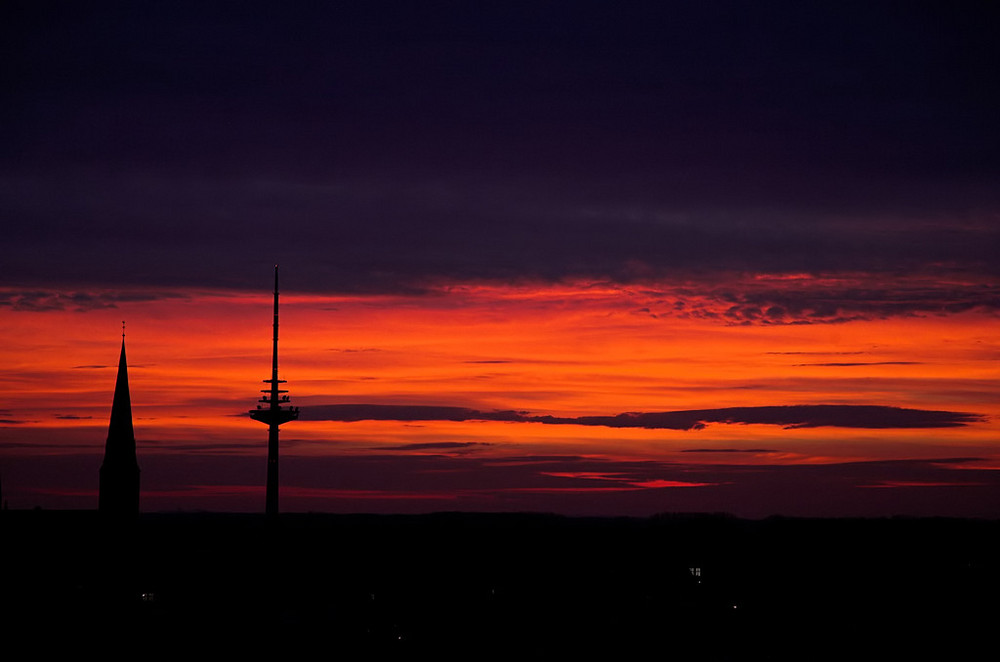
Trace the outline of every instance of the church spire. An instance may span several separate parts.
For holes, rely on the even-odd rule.
[[[282,404],[289,402],[289,395],[279,395],[288,392],[279,388],[279,384],[286,382],[278,379],[278,266],[275,265],[274,274],[272,360],[272,369],[271,378],[263,381],[270,384],[270,388],[261,390],[265,395],[261,397],[256,409],[249,412],[251,418],[268,424],[269,428],[267,466],[265,511],[267,515],[278,515],[278,441],[279,425],[298,418],[299,409],[290,405],[283,409]]]
[[[131,514],[138,513],[139,490],[139,469],[136,456],[136,445],[133,427],[126,358],[124,326],[123,322],[122,342],[115,388],[104,458],[100,471],[99,511],[116,514]]]

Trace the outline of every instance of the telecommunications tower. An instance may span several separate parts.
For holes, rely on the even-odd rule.
[[[279,384],[286,382],[278,379],[278,265],[274,267],[273,330],[272,365],[271,378],[262,381],[270,384],[270,388],[260,390],[264,393],[255,409],[249,412],[251,418],[267,424],[269,429],[267,462],[265,511],[268,516],[275,516],[278,512],[278,447],[279,425],[298,418],[299,408],[290,406],[287,391],[279,388]]]

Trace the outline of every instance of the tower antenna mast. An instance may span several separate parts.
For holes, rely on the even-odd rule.
[[[299,412],[298,408],[289,405],[289,396],[283,394],[288,392],[278,386],[286,381],[278,379],[278,346],[279,306],[278,265],[274,267],[272,362],[271,378],[262,381],[270,384],[270,388],[261,390],[265,395],[261,397],[256,409],[249,412],[252,419],[267,423],[269,429],[267,462],[265,511],[268,516],[275,516],[278,512],[278,448],[279,426],[284,423],[298,418]]]

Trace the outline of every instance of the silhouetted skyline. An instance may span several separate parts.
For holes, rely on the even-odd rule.
[[[560,656],[641,656],[668,646],[672,654],[704,660],[822,660],[902,658],[970,659],[991,647],[998,609],[991,597],[1000,586],[1000,520],[800,520],[780,518],[752,521],[716,516],[580,519],[534,514],[443,514],[414,516],[370,516],[286,513],[271,522],[261,514],[142,514],[124,536],[101,535],[93,513],[17,511],[0,514],[0,528],[12,543],[8,559],[16,571],[5,584],[8,644],[73,655],[81,643],[119,628],[166,656],[209,646],[239,655],[271,649],[295,658],[324,650],[351,657],[428,653],[449,659],[511,657],[528,650]],[[81,539],[90,542],[67,556],[65,542]],[[261,581],[264,562],[279,570]]]
[[[6,99],[0,114],[0,210],[4,223],[0,343],[0,472],[10,508],[93,508],[115,366],[110,354],[121,318],[129,319],[130,386],[143,475],[142,510],[260,511],[267,445],[247,411],[267,360],[269,268],[282,265],[282,376],[294,385],[300,419],[281,434],[281,511],[414,513],[461,510],[643,515],[671,511],[731,512],[744,517],[933,515],[1000,517],[1000,379],[1000,226],[1000,84],[1000,9],[992,3],[792,2],[344,2],[288,7],[253,1],[232,6],[183,0],[162,5],[8,1],[0,10]]]

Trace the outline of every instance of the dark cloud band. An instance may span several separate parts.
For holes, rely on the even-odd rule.
[[[347,422],[369,420],[416,421],[494,421],[631,428],[685,430],[700,429],[711,423],[776,425],[791,428],[837,427],[879,429],[906,428],[946,428],[959,427],[982,421],[985,417],[972,413],[916,409],[871,405],[804,405],[741,407],[663,412],[632,412],[609,416],[560,417],[513,411],[484,411],[452,406],[357,404],[303,406],[301,418],[311,420],[330,420]]]

